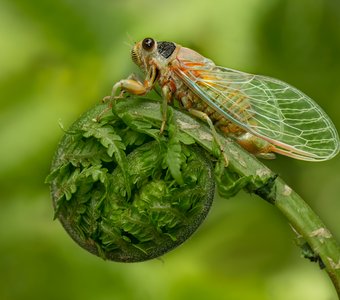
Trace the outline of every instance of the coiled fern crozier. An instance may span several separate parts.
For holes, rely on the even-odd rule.
[[[55,214],[71,237],[81,246],[90,252],[105,259],[124,262],[136,262],[158,257],[182,243],[198,228],[209,211],[216,189],[221,196],[226,198],[234,196],[239,190],[243,189],[256,194],[276,207],[283,213],[297,234],[305,257],[318,262],[321,267],[326,269],[339,295],[340,291],[340,251],[337,243],[320,219],[311,209],[287,184],[252,155],[242,149],[233,140],[220,135],[224,154],[229,158],[227,165],[206,124],[172,107],[168,108],[168,119],[165,131],[160,135],[161,117],[159,101],[131,96],[127,99],[118,100],[111,111],[107,109],[108,104],[99,104],[91,109],[77,120],[65,134],[57,149],[47,181],[50,185]]]

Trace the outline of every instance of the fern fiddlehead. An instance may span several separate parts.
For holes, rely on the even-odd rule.
[[[97,123],[92,120],[108,105],[99,105],[83,116],[70,129],[61,142],[57,151],[49,178],[56,215],[73,239],[85,249],[105,259],[130,262],[149,259],[160,256],[183,242],[196,230],[207,214],[214,196],[213,168],[208,153],[193,144],[188,136],[176,134],[176,126],[170,124],[168,132],[161,137],[151,122],[140,120],[129,121],[131,126],[139,126],[140,132],[132,130],[116,115],[109,113]]]
[[[302,199],[280,178],[254,157],[228,138],[222,136],[223,149],[229,160],[229,164],[226,168],[207,126],[184,113],[170,107],[170,112],[167,130],[163,135],[158,134],[162,119],[159,102],[135,97],[116,103],[113,112],[102,115],[108,105],[97,105],[78,120],[64,136],[57,149],[47,181],[51,186],[51,191],[55,212],[55,217],[59,219],[72,238],[85,249],[105,259],[126,262],[142,261],[160,256],[185,241],[201,224],[208,212],[213,198],[215,184],[222,197],[227,198],[233,196],[241,189],[256,194],[280,210],[298,235],[300,244],[306,258],[317,261],[327,272],[340,296],[340,249],[338,244],[320,219]],[[101,115],[100,123],[92,120]]]

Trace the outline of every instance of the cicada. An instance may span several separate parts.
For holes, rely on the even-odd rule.
[[[331,159],[339,152],[339,137],[336,129],[330,118],[312,99],[296,88],[282,81],[268,77],[250,74],[228,68],[218,66],[211,60],[190,49],[173,42],[157,41],[151,38],[146,38],[134,45],[131,51],[132,60],[139,66],[146,76],[143,81],[138,79],[133,75],[116,83],[113,87],[111,98],[115,96],[118,89],[137,95],[145,95],[158,83],[162,91],[164,102],[162,106],[163,121],[161,131],[164,129],[166,118],[166,104],[173,104],[175,100],[190,113],[208,122],[213,132],[217,129],[236,140],[240,145],[250,152],[260,157],[271,158],[277,153],[297,159],[309,161],[321,161]]]

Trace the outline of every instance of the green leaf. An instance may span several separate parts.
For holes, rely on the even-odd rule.
[[[129,175],[127,172],[127,165],[126,156],[124,151],[126,146],[121,142],[121,138],[115,131],[112,126],[108,125],[103,125],[100,123],[93,122],[92,124],[84,125],[83,128],[84,131],[83,136],[87,138],[94,137],[99,140],[102,145],[107,149],[107,152],[110,157],[114,156],[116,160],[122,171],[123,176],[128,197],[129,199],[131,196],[131,183]]]
[[[180,131],[177,132],[177,137],[180,142],[186,145],[190,145],[195,144],[195,141],[191,136],[184,132]]]
[[[178,184],[182,185],[184,182],[181,172],[181,166],[183,162],[182,149],[179,139],[177,135],[177,127],[173,121],[172,111],[168,109],[168,128],[169,140],[166,147],[166,151],[164,159],[165,164],[168,166],[171,174]]]
[[[131,130],[129,127],[125,127],[124,129],[119,132],[120,137],[121,135],[122,140],[126,146],[131,146],[135,145],[136,146],[141,145],[145,142],[148,137],[148,136],[142,133],[135,131]]]
[[[241,176],[233,171],[229,168],[225,168],[225,162],[221,156],[215,166],[215,172],[214,170],[218,193],[223,197],[227,199],[234,196],[241,190],[248,186],[252,179],[252,176]]]
[[[62,176],[64,172],[63,173],[63,168],[61,168],[60,176],[59,181],[60,179],[59,188],[60,196],[64,195],[67,201],[71,199],[73,194],[77,191],[77,181],[80,175],[80,169],[78,168],[74,169],[74,170],[70,175],[66,176]],[[68,165],[63,167],[65,168],[65,169],[70,167]]]
[[[103,161],[110,161],[110,157],[107,152],[107,151],[97,140],[93,138],[94,139],[88,139],[85,141],[81,139],[77,141],[73,141],[69,146],[67,150],[64,155],[64,160],[70,162],[76,167],[80,165],[87,167],[91,165],[101,165]]]
[[[94,182],[99,181],[103,183],[105,183],[107,179],[106,175],[108,170],[100,165],[93,165],[95,166],[91,166],[83,170],[81,173],[82,176],[87,177],[91,176],[93,181]]]

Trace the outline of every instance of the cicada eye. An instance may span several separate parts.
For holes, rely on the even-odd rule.
[[[148,51],[152,50],[155,44],[155,41],[151,38],[145,38],[142,42],[142,46],[144,50]]]

